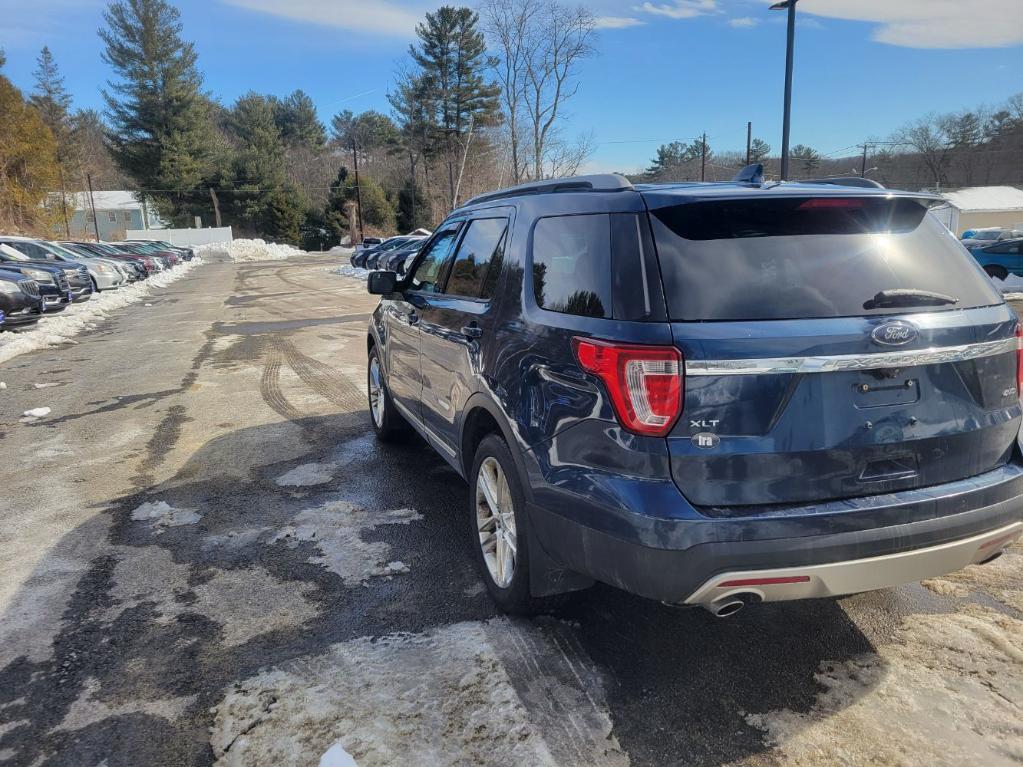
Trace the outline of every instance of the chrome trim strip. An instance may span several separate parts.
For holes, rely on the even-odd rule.
[[[955,346],[891,352],[846,355],[724,360],[685,360],[686,376],[703,376],[824,373],[889,368],[902,368],[923,365],[957,362],[992,356],[1017,350],[1018,342],[1015,338]]]
[[[423,420],[418,418],[400,403],[392,399],[392,401],[405,418],[430,442],[453,458],[456,456],[456,451],[445,443]]]

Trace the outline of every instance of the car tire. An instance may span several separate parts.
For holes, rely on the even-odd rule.
[[[987,265],[983,267],[985,272],[992,278],[1002,281],[1006,280],[1008,276],[1008,271],[1004,267],[993,265]]]
[[[370,422],[378,439],[385,442],[393,442],[406,435],[408,430],[408,424],[397,409],[387,389],[377,347],[373,346],[369,353],[367,369],[367,381]]]
[[[564,603],[570,594],[539,598],[532,596],[530,589],[529,550],[529,522],[519,476],[509,449],[502,437],[491,433],[483,439],[477,448],[470,477],[470,506],[468,518],[471,545],[487,591],[502,612],[517,615],[533,615],[547,612]]]

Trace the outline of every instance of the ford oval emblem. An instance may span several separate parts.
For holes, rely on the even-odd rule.
[[[903,321],[892,321],[879,325],[872,330],[871,337],[876,343],[887,346],[898,346],[908,344],[917,338],[919,330],[913,325]]]

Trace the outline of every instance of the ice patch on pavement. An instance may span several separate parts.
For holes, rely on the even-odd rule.
[[[275,480],[277,485],[303,487],[312,486],[329,483],[334,479],[333,473],[338,468],[336,464],[330,463],[308,463],[297,467],[280,476]]]
[[[16,334],[5,333],[0,336],[0,364],[28,352],[67,343],[77,343],[73,338],[97,321],[107,317],[108,313],[139,301],[150,294],[155,289],[165,287],[183,276],[203,262],[198,257],[151,277],[144,282],[135,283],[116,290],[93,295],[84,303],[71,305],[58,315],[44,315],[36,327]]]
[[[319,767],[358,767],[357,763],[351,755],[346,751],[341,743],[334,743],[320,758],[319,763]]]
[[[159,623],[170,624],[186,613],[198,613],[220,626],[224,643],[229,646],[237,646],[268,632],[295,628],[318,615],[320,610],[306,598],[317,589],[314,584],[280,580],[263,567],[255,566],[240,569],[216,570],[211,578],[198,585],[190,585],[191,565],[176,563],[170,552],[159,546],[123,548],[113,574],[114,585],[109,594],[117,603],[101,611],[100,618],[108,623],[114,621],[122,612],[148,603],[154,605]]]
[[[172,507],[164,501],[146,502],[132,512],[131,518],[136,521],[150,521],[153,528],[159,533],[167,528],[199,523],[201,516],[195,509],[180,509]]]
[[[346,585],[356,585],[373,578],[396,574],[391,568],[390,545],[383,541],[364,541],[361,534],[382,525],[403,525],[422,519],[421,515],[411,509],[371,512],[346,501],[333,501],[314,508],[304,510],[295,515],[293,523],[279,530],[267,543],[281,543],[293,549],[303,542],[313,542],[319,554],[308,558],[309,563],[318,564],[339,575]]]
[[[823,662],[815,678],[825,688],[808,713],[786,710],[746,715],[749,724],[765,731],[768,743],[779,748],[782,765],[858,764],[939,765],[1018,765],[1023,758],[1019,702],[1023,700],[1023,622],[984,608],[970,607],[964,613],[913,615],[905,618],[894,640],[871,653],[844,662]]]
[[[115,702],[104,700],[101,694],[101,685],[97,679],[90,677],[85,680],[83,691],[71,705],[63,719],[53,730],[58,731],[72,731],[79,730],[112,717],[119,717],[138,714],[160,717],[173,722],[182,716],[185,710],[195,702],[197,695],[193,695],[160,699],[146,699],[138,697],[137,692],[133,693],[131,702]]]
[[[39,407],[24,411],[22,416],[23,420],[35,420],[43,418],[49,415],[52,412],[50,407]]]
[[[268,243],[261,239],[236,239],[229,243],[217,243],[199,246],[194,249],[197,254],[207,258],[227,258],[236,262],[247,262],[281,260],[296,256],[306,255],[306,253],[289,245],[282,244]]]
[[[34,389],[43,389],[61,386],[61,383],[57,382],[46,382],[42,383],[35,383],[32,385]]]
[[[216,710],[210,741],[219,764],[252,767],[287,764],[312,765],[337,745],[361,767],[400,765],[584,765],[595,767],[624,767],[629,763],[613,735],[601,680],[590,661],[555,621],[547,624],[498,619],[487,623],[465,622],[442,627],[423,634],[395,634],[377,638],[364,637],[332,646],[320,656],[292,661],[232,685]]]

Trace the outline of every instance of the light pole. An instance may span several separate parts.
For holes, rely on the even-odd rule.
[[[770,10],[787,10],[787,43],[784,100],[783,129],[781,157],[781,180],[788,180],[791,110],[794,43],[796,12],[796,5],[799,0],[784,0],[770,6]]]

